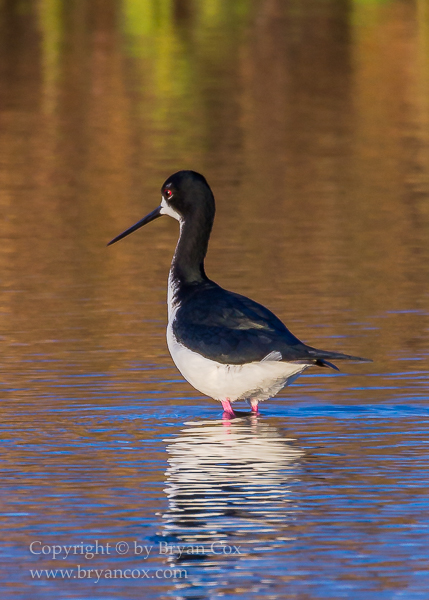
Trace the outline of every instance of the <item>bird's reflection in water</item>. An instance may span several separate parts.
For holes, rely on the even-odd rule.
[[[163,516],[162,546],[169,568],[186,569],[187,579],[176,580],[171,595],[177,599],[206,599],[218,594],[242,591],[248,593],[270,589],[271,597],[276,597],[270,584],[270,575],[284,573],[284,554],[288,539],[288,526],[293,519],[296,510],[291,486],[296,479],[302,452],[275,427],[252,416],[226,421],[189,423],[167,447],[169,466],[166,473],[166,492],[169,502],[168,512]]]

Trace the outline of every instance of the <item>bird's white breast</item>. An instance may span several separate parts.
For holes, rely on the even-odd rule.
[[[228,399],[232,402],[242,399],[255,399],[262,401],[277,394],[284,386],[291,382],[310,365],[268,361],[258,362],[253,362],[242,365],[231,365],[219,363],[204,357],[190,350],[177,342],[172,331],[170,324],[167,330],[167,341],[170,352],[177,367],[188,382],[199,391],[219,401]]]
[[[270,354],[266,360],[239,365],[222,364],[207,358],[191,350],[177,341],[173,331],[173,326],[178,307],[175,301],[175,281],[170,271],[168,286],[168,304],[169,320],[167,330],[167,342],[170,353],[177,367],[185,379],[200,392],[217,400],[223,400],[227,398],[232,402],[237,400],[254,398],[260,401],[276,395],[286,384],[290,383],[310,365],[290,363],[269,359],[274,353]]]

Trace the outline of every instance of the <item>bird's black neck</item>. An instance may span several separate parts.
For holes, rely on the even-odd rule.
[[[204,261],[207,251],[209,239],[214,219],[209,216],[196,215],[181,222],[180,235],[172,262],[171,271],[174,279],[180,283],[185,284],[193,284],[200,283],[208,279],[205,273],[204,265]]]

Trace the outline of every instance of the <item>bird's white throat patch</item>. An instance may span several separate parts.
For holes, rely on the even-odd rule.
[[[161,213],[162,215],[166,215],[170,216],[175,219],[181,223],[182,219],[181,215],[170,206],[164,198],[165,197],[162,197],[160,214]]]

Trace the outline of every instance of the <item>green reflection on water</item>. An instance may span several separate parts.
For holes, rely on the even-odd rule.
[[[43,112],[48,115],[53,113],[56,106],[57,86],[60,75],[61,63],[61,46],[64,34],[62,16],[62,0],[41,0],[37,5],[39,13],[39,20],[42,33],[42,64],[44,83],[44,93]]]

